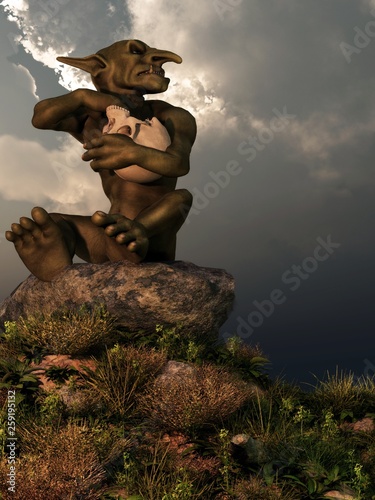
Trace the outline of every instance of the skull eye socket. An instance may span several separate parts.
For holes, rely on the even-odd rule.
[[[120,127],[117,132],[118,133],[130,136],[132,135],[132,130],[130,126],[128,125],[123,125],[125,126]]]
[[[106,134],[110,133],[111,129],[112,129],[115,122],[116,121],[112,118],[109,118],[107,123],[104,128],[105,132],[105,134]]]

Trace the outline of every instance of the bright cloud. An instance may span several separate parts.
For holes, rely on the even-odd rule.
[[[233,149],[252,132],[266,126],[274,106],[281,108],[286,104],[291,113],[295,113],[294,101],[305,89],[306,95],[303,105],[306,115],[297,118],[291,127],[277,138],[285,144],[285,155],[293,155],[303,164],[310,164],[312,159],[321,163],[322,175],[313,174],[323,182],[339,174],[336,167],[333,172],[329,162],[333,151],[341,145],[355,141],[359,131],[346,118],[333,112],[330,107],[320,108],[320,98],[329,88],[313,92],[316,75],[308,61],[323,60],[320,74],[329,80],[332,69],[337,72],[349,69],[338,49],[341,33],[332,27],[332,20],[320,21],[319,35],[313,27],[313,21],[299,30],[297,2],[290,0],[277,5],[277,9],[256,1],[250,5],[245,2],[240,3],[228,13],[227,20],[235,24],[235,31],[228,30],[228,26],[220,17],[212,2],[201,2],[198,9],[196,0],[177,2],[173,0],[116,0],[88,3],[83,0],[74,1],[34,2],[2,0],[2,5],[24,34],[20,42],[35,59],[52,68],[58,73],[60,83],[69,90],[81,87],[93,87],[86,73],[56,62],[57,55],[87,55],[119,39],[134,37],[142,39],[150,45],[173,50],[182,56],[184,61],[181,67],[169,62],[164,68],[171,79],[170,88],[159,97],[188,110],[197,118],[200,144],[230,135],[237,138]],[[299,81],[290,77],[296,70],[296,61],[289,55],[295,55],[297,45],[304,56],[300,60]],[[364,132],[373,128],[373,119],[367,119],[358,127]],[[341,106],[352,99],[349,93],[337,97]],[[266,24],[273,37],[266,36],[260,27]],[[363,0],[362,6],[368,8],[375,0]],[[241,23],[241,16],[248,18],[249,26]],[[286,23],[293,23],[294,29],[285,29]],[[158,16],[145,14],[156,11]],[[301,108],[301,101],[295,104]],[[284,24],[280,23],[280,14]]]
[[[70,91],[78,87],[94,88],[88,75],[81,71],[56,62],[56,56],[80,52],[83,57],[101,48],[97,44],[103,39],[102,47],[120,39],[135,37],[142,39],[151,45],[172,50],[183,55],[184,61],[182,66],[176,67],[172,64],[166,65],[166,70],[171,79],[167,100],[190,111],[199,119],[200,130],[215,126],[225,114],[225,103],[218,86],[218,76],[212,73],[212,69],[206,68],[195,57],[197,49],[192,47],[191,40],[195,39],[195,31],[205,18],[205,24],[217,23],[217,14],[211,4],[203,4],[197,9],[195,3],[191,0],[179,4],[173,1],[167,1],[163,3],[148,0],[147,4],[129,0],[127,4],[132,22],[131,32],[127,26],[123,16],[118,15],[119,6],[110,1],[103,4],[103,18],[98,21],[100,15],[98,5],[80,1],[75,2],[71,1],[47,3],[38,2],[34,8],[21,1],[16,3],[10,0],[3,0],[2,4],[9,16],[24,33],[24,37],[18,41],[38,61],[55,70],[59,76],[59,83]],[[174,30],[182,17],[189,20],[182,29]],[[144,15],[145,10],[150,12],[157,10],[159,14],[157,18]],[[95,47],[92,46],[92,32],[95,32]],[[218,125],[217,134],[223,128]]]
[[[43,206],[50,211],[67,211],[71,213],[91,213],[100,208],[105,209],[109,206],[103,194],[99,175],[92,171],[89,165],[80,159],[83,149],[71,138],[67,138],[57,150],[48,151],[36,142],[22,140],[8,135],[0,136],[0,155],[2,159],[2,167],[0,171],[0,192],[5,200],[29,201]]]
[[[21,65],[17,65],[13,64],[15,71],[15,76],[17,80],[17,84],[32,94],[36,99],[40,99],[36,93],[37,89],[34,78],[33,78],[28,69]]]

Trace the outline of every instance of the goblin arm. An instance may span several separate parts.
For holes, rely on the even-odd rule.
[[[157,116],[168,131],[172,144],[164,151],[135,143],[130,137],[120,134],[108,134],[94,139],[83,146],[88,149],[82,157],[84,161],[89,161],[94,171],[98,171],[107,169],[114,170],[125,168],[133,165],[137,165],[162,176],[174,178],[186,175],[189,170],[189,157],[196,135],[196,125],[195,120],[191,114],[185,110],[170,106]]]
[[[189,160],[190,154],[196,135],[196,125],[195,120],[189,112],[180,108],[167,109],[161,119],[171,138],[171,145],[164,151],[160,151],[155,149],[142,146],[138,146],[136,165],[137,164],[148,170],[167,177],[177,177],[185,175],[189,172],[190,164]]]
[[[84,125],[89,116],[97,121],[108,105],[113,104],[117,104],[117,99],[112,96],[87,89],[79,89],[62,96],[43,100],[36,104],[32,120],[32,124],[39,129],[45,129],[68,132],[82,142],[83,140],[82,133]]]

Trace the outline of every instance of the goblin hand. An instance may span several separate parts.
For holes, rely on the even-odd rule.
[[[113,170],[124,168],[137,163],[136,159],[139,146],[130,137],[120,134],[113,134],[109,135],[104,135],[98,138],[93,139],[89,142],[85,143],[83,147],[88,150],[81,156],[84,161],[89,161],[92,169],[96,172],[104,169]]]

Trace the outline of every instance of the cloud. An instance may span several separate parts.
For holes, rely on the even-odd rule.
[[[35,99],[39,99],[38,95],[36,94],[37,88],[33,77],[28,69],[20,64],[13,64],[15,72],[15,76],[18,86],[31,93],[35,98]]]
[[[169,102],[189,110],[197,119],[200,129],[204,134],[209,129],[219,136],[223,134],[223,119],[229,120],[226,128],[232,125],[230,114],[226,107],[226,99],[221,93],[220,87],[222,80],[226,78],[225,71],[221,71],[222,66],[217,60],[213,61],[206,50],[211,44],[210,37],[216,41],[215,31],[219,19],[212,2],[200,3],[198,9],[195,0],[187,0],[183,2],[147,0],[146,5],[135,0],[128,0],[128,6],[132,16],[132,34],[136,37],[142,39],[150,45],[171,50],[182,56],[183,64],[178,67],[168,63],[166,70],[171,79],[171,83],[168,92],[168,97],[160,96],[161,100],[167,98]],[[151,12],[158,11],[158,16],[144,16],[145,8]],[[220,46],[220,52],[229,50]]]
[[[351,178],[352,182],[354,179],[351,171],[352,165],[344,161],[337,162],[337,152],[344,151],[362,149],[366,141],[371,141],[375,127],[375,119],[370,121],[349,123],[338,113],[324,113],[320,111],[313,114],[304,120],[295,120],[290,126],[288,142],[290,146],[287,157],[304,165],[308,168],[312,177],[321,182],[328,182]],[[367,165],[356,169],[356,178],[353,187],[362,182],[368,183]]]
[[[0,193],[4,199],[9,200],[27,201],[44,207],[50,211],[62,211],[72,213],[83,213],[90,214],[99,208],[106,209],[109,204],[104,197],[99,176],[92,171],[89,166],[80,159],[83,149],[71,137],[63,141],[59,149],[50,151],[34,141],[25,141],[9,135],[2,135],[0,139],[0,155],[2,159],[2,167],[0,171]]]
[[[345,32],[351,33],[355,23],[359,24],[363,13],[348,2],[334,3],[342,9],[326,8],[322,18],[322,8],[309,1],[302,10],[298,0],[240,2],[221,17],[212,2],[201,3],[198,10],[195,0],[180,2],[174,0],[112,1],[86,3],[82,0],[52,2],[53,7],[41,8],[43,1],[31,3],[3,0],[3,4],[24,32],[22,43],[34,58],[60,72],[60,82],[68,89],[91,86],[86,73],[57,63],[55,57],[62,54],[86,55],[118,39],[132,37],[143,39],[150,45],[173,50],[184,58],[183,65],[166,64],[166,70],[172,81],[167,92],[159,97],[191,111],[198,121],[198,138],[195,150],[200,154],[209,148],[213,160],[230,151],[234,159],[240,142],[268,126],[274,108],[282,109],[286,105],[290,113],[298,115],[291,126],[277,136],[277,141],[267,149],[273,149],[277,143],[280,156],[299,163],[317,183],[330,184],[348,176],[348,169],[336,161],[337,150],[358,144],[359,135],[368,136],[373,128],[375,120],[358,101],[369,102],[370,95],[366,84],[358,81],[355,73],[348,72],[348,66],[339,48],[340,41],[345,38]],[[362,8],[368,8],[369,3],[363,1]],[[92,32],[95,32],[95,48],[93,44]],[[340,84],[345,79],[347,86]],[[145,15],[152,12],[158,15]]]
[[[28,53],[32,55],[34,59],[53,69],[60,74],[62,66],[56,60],[57,56],[70,54],[76,51],[81,56],[88,55],[124,36],[128,31],[129,18],[125,4],[119,0],[111,2],[87,2],[83,0],[64,0],[54,1],[42,0],[26,2],[24,1],[2,0],[2,5],[10,20],[14,21],[23,33],[23,37],[19,41]],[[71,91],[73,82],[82,86],[87,86],[89,81],[86,75],[67,67],[61,74],[59,82]],[[107,13],[117,14],[115,26],[111,17]]]
[[[167,100],[192,112],[200,122],[200,129],[215,128],[219,134],[222,127],[217,125],[225,113],[225,103],[221,97],[217,77],[210,68],[197,60],[198,50],[196,44],[191,43],[198,25],[203,29],[202,20],[209,24],[217,21],[217,14],[211,4],[201,4],[199,10],[191,0],[180,4],[168,1],[161,4],[152,0],[143,3],[133,1],[119,2],[88,3],[82,0],[53,2],[16,2],[4,0],[2,4],[10,19],[16,23],[23,33],[19,41],[34,59],[55,70],[59,77],[59,83],[70,91],[80,87],[94,88],[88,75],[81,71],[57,62],[56,57],[60,55],[88,55],[117,40],[135,37],[144,39],[148,44],[182,53],[185,61],[182,67],[173,68],[173,64],[167,64],[167,71],[171,76],[171,83]],[[149,12],[158,11],[158,16],[144,16],[145,10]],[[175,32],[181,18],[185,20],[184,27]],[[94,44],[92,33],[96,33]]]

